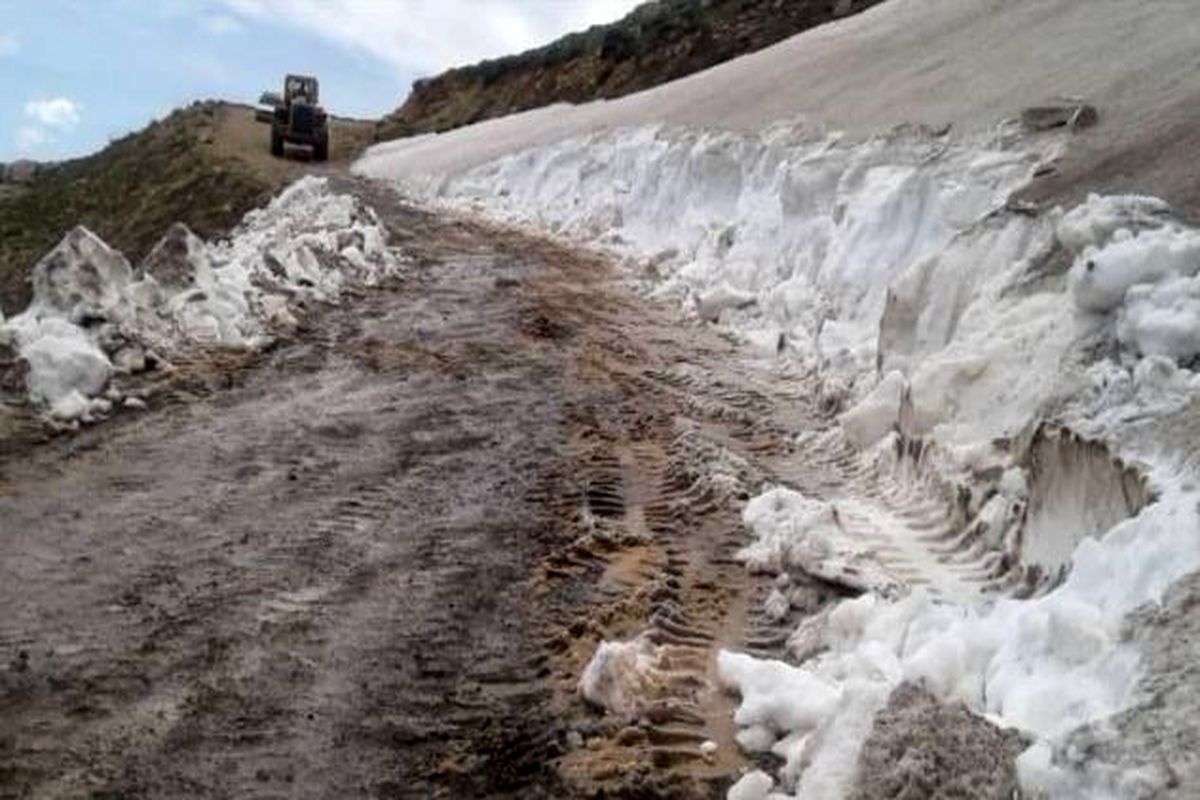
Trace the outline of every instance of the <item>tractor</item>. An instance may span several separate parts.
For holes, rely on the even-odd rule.
[[[299,145],[311,148],[313,161],[324,161],[328,160],[329,144],[329,127],[327,114],[319,104],[319,87],[317,79],[311,76],[287,75],[284,82],[283,96],[273,92],[264,92],[259,101],[265,107],[258,110],[256,117],[259,121],[270,123],[270,150],[273,156],[282,157],[285,153],[285,145]]]

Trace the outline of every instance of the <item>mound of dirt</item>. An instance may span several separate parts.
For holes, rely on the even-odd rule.
[[[379,140],[447,130],[486,119],[561,102],[577,103],[618,97],[656,86],[768,46],[810,28],[865,9],[879,0],[661,0],[643,4],[619,21],[569,35],[538,49],[453,70],[415,83],[407,100],[398,110],[379,122]]]
[[[878,716],[861,753],[859,782],[850,800],[870,800],[882,797],[930,800],[960,800],[967,798],[1006,800],[1015,796],[1017,789],[1015,758],[1026,746],[1016,730],[1002,730],[970,712],[962,704],[944,705],[926,690],[907,682],[893,692],[886,707]]]

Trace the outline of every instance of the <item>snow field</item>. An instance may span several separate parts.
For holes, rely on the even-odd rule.
[[[173,226],[136,272],[125,258],[82,226],[73,230],[33,268],[33,301],[25,311],[0,324],[0,344],[8,343],[28,364],[28,398],[58,421],[90,420],[109,411],[113,397],[103,396],[113,374],[139,371],[196,345],[257,347],[297,324],[292,311],[305,302],[335,302],[348,282],[371,285],[398,271],[400,261],[386,246],[386,232],[374,214],[351,196],[332,193],[325,178],[306,177],[291,185],[266,207],[249,213],[227,241],[206,244],[180,224]]]
[[[1033,429],[1051,408],[1100,437],[1111,435],[1135,408],[1165,411],[1200,385],[1185,366],[1197,353],[1197,233],[1174,222],[1163,202],[1143,197],[1093,197],[1075,209],[1033,215],[1008,208],[1009,197],[1058,151],[1056,139],[1039,139],[1038,148],[1006,134],[953,143],[919,128],[860,141],[784,125],[755,135],[652,127],[598,133],[512,154],[462,173],[438,176],[405,173],[383,147],[357,166],[369,176],[398,177],[411,194],[591,244],[621,255],[651,292],[745,336],[751,358],[777,353],[820,371],[829,385],[843,385],[851,402],[841,418],[843,433],[861,449],[890,450],[897,430],[927,440],[938,455],[934,468],[968,483],[985,468],[1000,467],[997,493],[977,514],[1003,533],[1014,501],[1028,501],[1029,477],[996,443]],[[1023,786],[1061,796],[1122,796],[1125,777],[1094,765],[1068,764],[1054,744],[1072,729],[1121,710],[1130,700],[1138,677],[1137,654],[1121,644],[1121,620],[1141,603],[1156,601],[1171,582],[1200,566],[1195,491],[1164,467],[1160,501],[1099,537],[1086,528],[1086,496],[1071,497],[1081,523],[1030,549],[1031,563],[1074,564],[1064,584],[1038,599],[948,602],[895,586],[835,517],[834,507],[784,488],[773,489],[748,504],[745,522],[754,539],[742,554],[751,568],[773,572],[791,565],[816,573],[858,574],[869,593],[835,608],[819,632],[797,631],[805,641],[818,635],[822,653],[798,666],[724,652],[718,666],[723,681],[743,698],[737,717],[744,748],[777,752],[787,763],[768,786],[759,776],[745,778],[730,796],[761,797],[773,789],[806,798],[841,798],[855,779],[859,748],[892,689],[907,679],[1035,738],[1019,765]],[[1097,345],[1113,343],[1114,357],[1096,360]],[[1052,502],[1039,519],[1057,520]]]

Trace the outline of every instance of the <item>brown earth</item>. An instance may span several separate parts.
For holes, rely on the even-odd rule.
[[[906,800],[1010,800],[1019,794],[1014,760],[1027,745],[1022,736],[1013,729],[1002,730],[972,713],[962,704],[943,705],[928,691],[915,684],[905,683],[894,690],[887,705],[877,716],[860,756],[860,778],[850,800],[874,800],[878,798],[902,798]]]
[[[641,5],[620,21],[572,34],[543,47],[527,52],[450,70],[434,77],[417,81],[402,106],[379,122],[377,134],[379,140],[447,130],[483,120],[561,102],[577,103],[619,97],[656,86],[768,46],[812,27],[864,10],[881,0],[661,0]]]

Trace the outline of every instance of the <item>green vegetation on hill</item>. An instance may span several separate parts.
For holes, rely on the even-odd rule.
[[[622,20],[570,35],[535,50],[448,71],[436,77],[417,81],[403,106],[380,122],[376,136],[382,140],[451,129],[478,121],[560,102],[578,103],[603,98],[612,98],[650,88],[767,46],[825,22],[863,10],[882,0],[655,0],[639,6]]]
[[[310,167],[305,162],[274,159],[268,153],[267,127],[255,122],[253,108],[206,101],[181,109],[140,131],[113,142],[97,154],[45,167],[29,187],[0,194],[0,306],[7,315],[23,309],[30,297],[28,278],[32,267],[71,227],[82,223],[135,262],[147,253],[173,222],[182,221],[203,237],[215,237],[228,231],[248,210],[267,201],[280,187]],[[371,136],[371,123],[335,121],[332,159],[346,160],[365,146]]]
[[[206,105],[176,112],[144,130],[115,141],[101,153],[49,167],[27,190],[0,202],[0,302],[8,314],[23,307],[28,302],[27,276],[32,265],[74,225],[83,224],[134,259],[147,252],[172,222],[179,218],[203,236],[225,231],[244,211],[266,198],[271,187],[257,176],[233,168],[212,152],[214,106]]]

